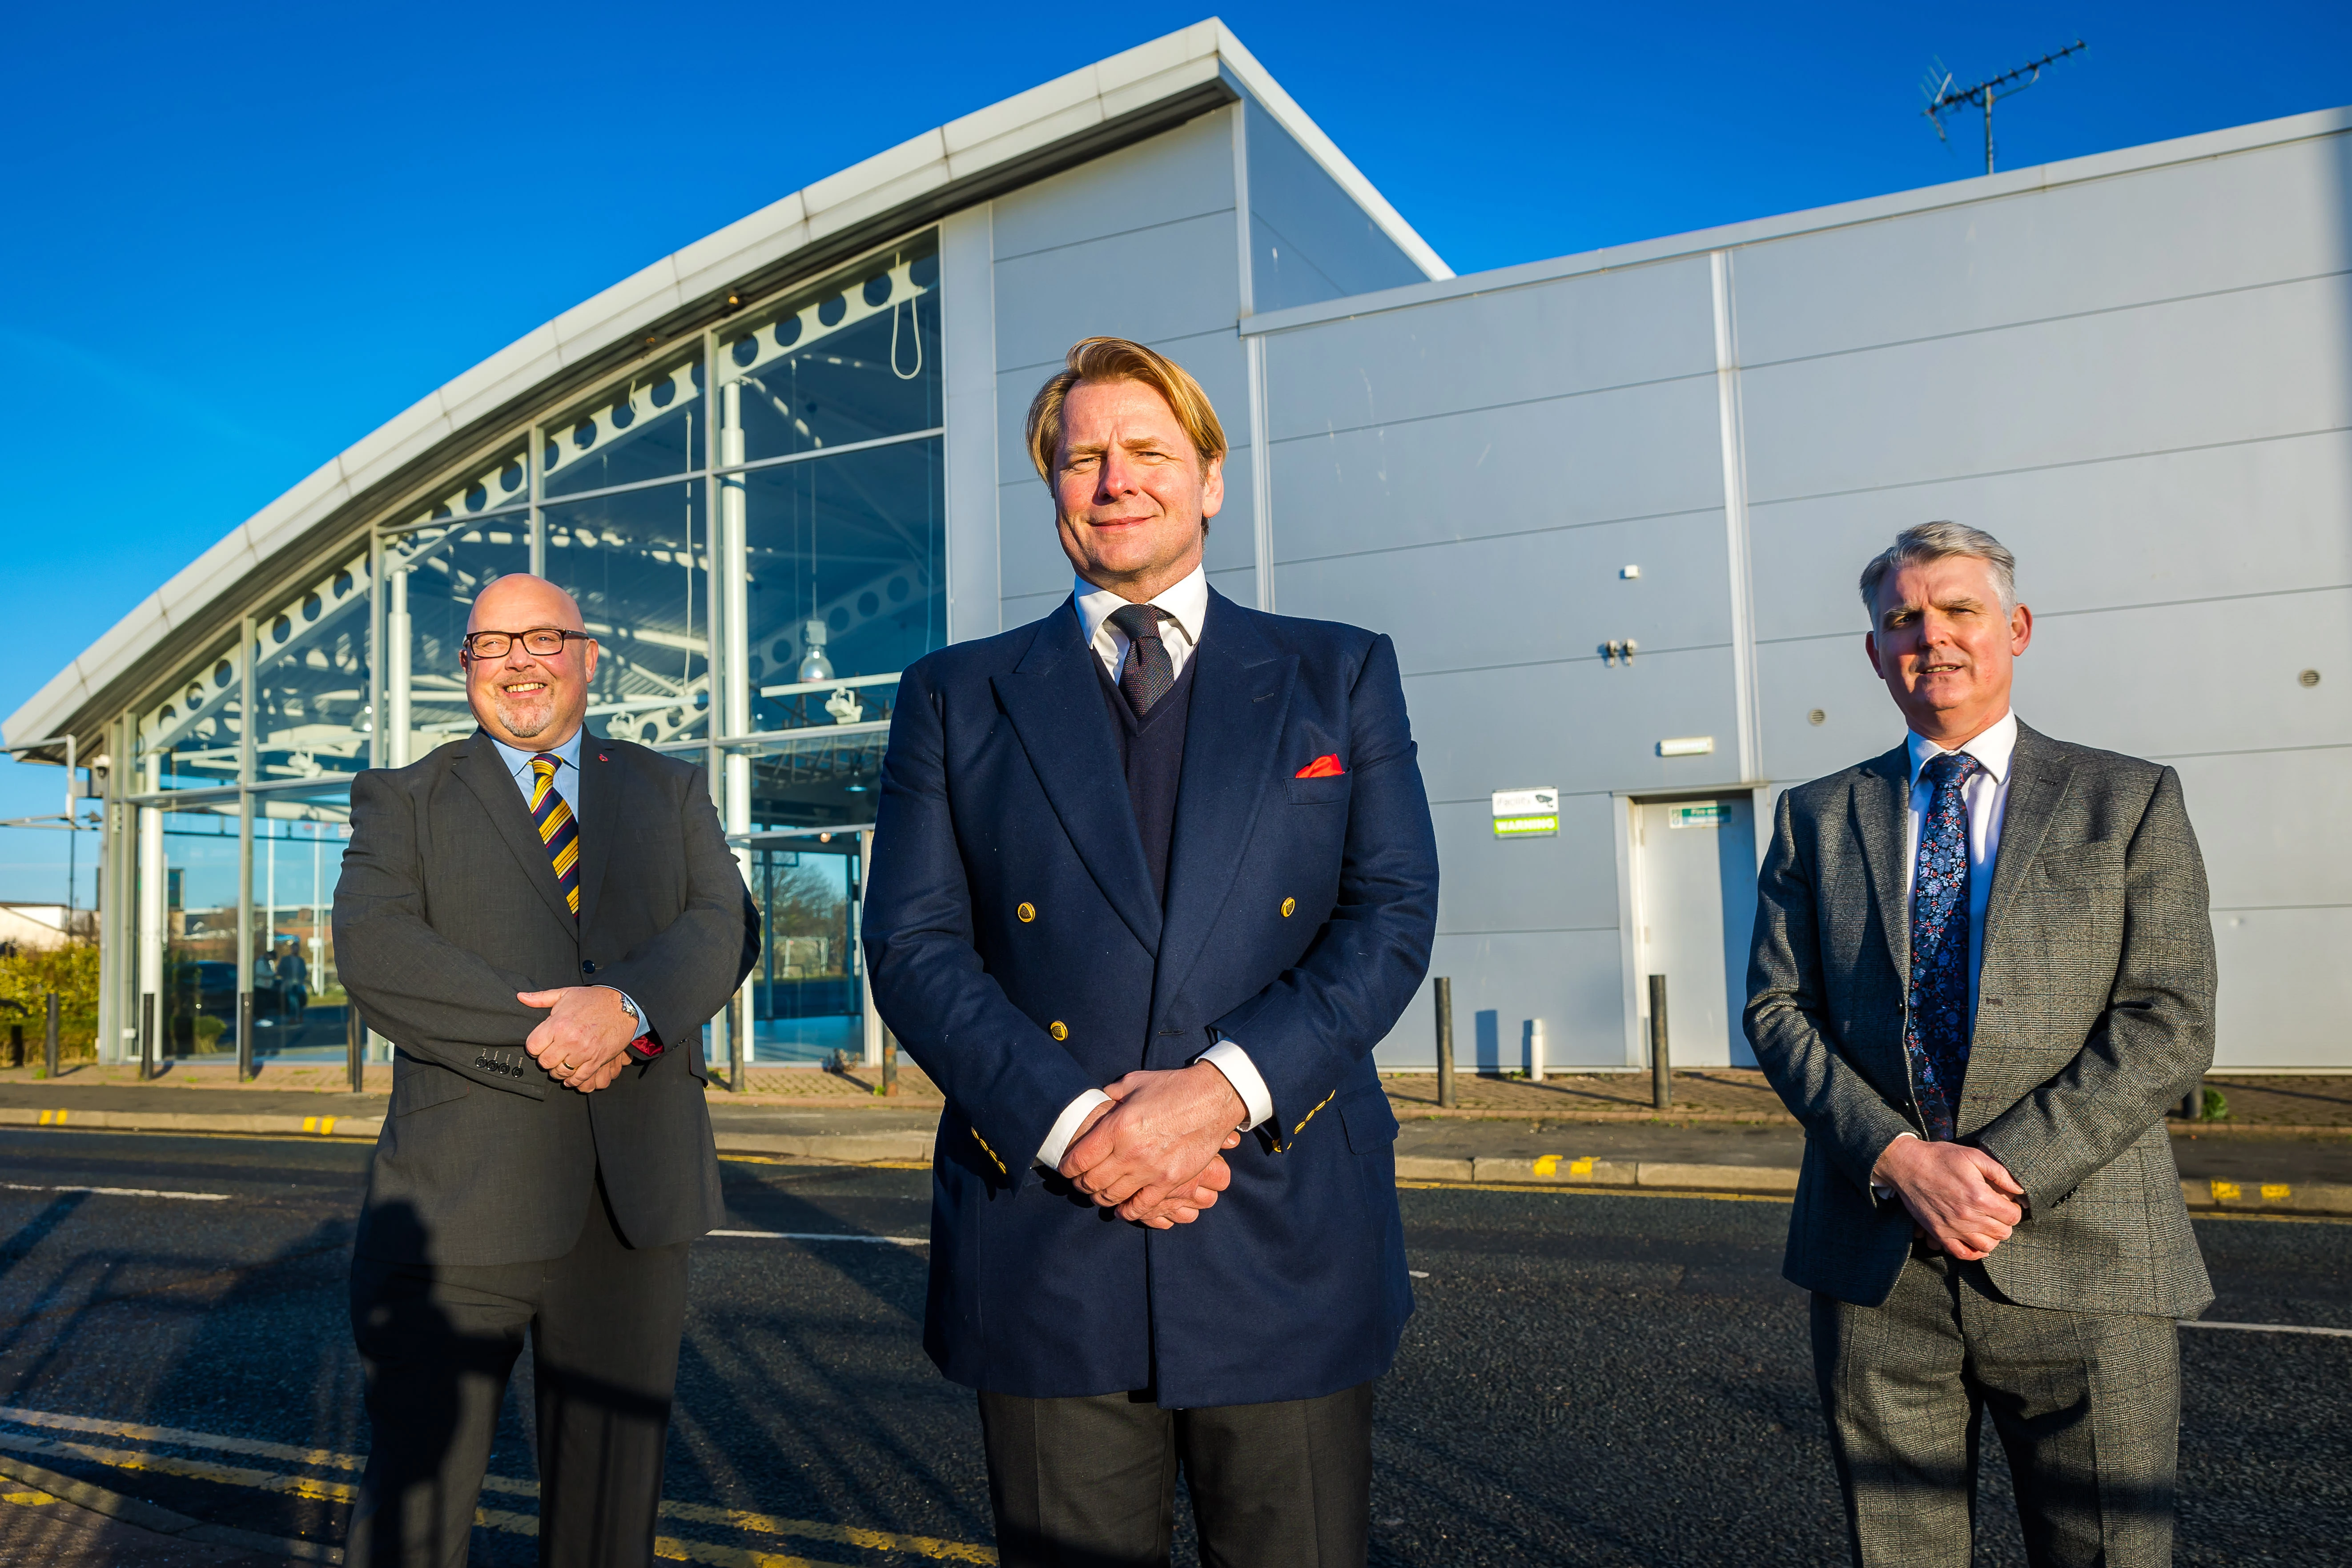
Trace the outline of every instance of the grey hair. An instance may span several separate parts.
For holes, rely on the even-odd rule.
[[[1862,572],[1859,587],[1864,605],[1874,622],[1876,615],[1876,595],[1889,574],[1902,567],[1957,557],[1975,558],[1986,562],[1991,569],[2004,613],[2015,610],[2017,600],[2014,583],[2015,559],[2011,552],[1989,532],[1949,521],[1935,521],[1907,528],[1898,534],[1893,545],[1869,562]]]

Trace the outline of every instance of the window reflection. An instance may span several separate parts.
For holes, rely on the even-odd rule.
[[[936,427],[941,423],[939,269],[935,236],[928,236],[899,249],[872,257],[795,297],[774,314],[721,332],[717,365],[727,396],[723,416],[736,422],[742,434],[740,461],[753,461]]]
[[[894,674],[945,641],[943,496],[940,442],[930,439],[745,473],[747,607],[753,727],[768,731],[844,721],[845,711],[828,691],[793,693],[775,689],[840,678]],[[887,720],[896,686],[852,689],[856,721]]]
[[[369,765],[372,731],[367,660],[370,595],[367,557],[361,554],[283,603],[276,612],[257,617],[255,645],[256,782],[351,773]]]
[[[255,795],[252,931],[255,1051],[257,1056],[341,1060],[345,1052],[348,998],[341,987],[333,942],[331,907],[343,848],[349,838],[348,785],[315,790],[274,791]]]
[[[635,377],[588,405],[545,425],[541,453],[543,499],[682,474],[704,467],[703,429],[700,418],[701,364],[696,357]]]
[[[243,726],[239,650],[233,643],[197,661],[182,679],[168,688],[139,716],[135,730],[141,765],[134,788],[144,791],[213,787],[238,782]]]
[[[873,821],[883,753],[887,742],[887,721],[874,721],[856,728],[816,732],[752,758],[751,812],[754,831],[803,827],[854,826]]]
[[[160,870],[163,880],[162,972],[158,978],[155,1050],[158,1059],[175,1057],[209,1058],[235,1050],[238,805],[232,800],[161,812],[163,866],[142,865],[142,875]]]
[[[496,577],[530,568],[528,514],[512,514],[475,524],[440,524],[411,531],[385,541],[387,637],[392,646],[386,671],[387,761],[394,766],[418,760],[440,744],[472,731],[476,725],[468,706],[459,653],[475,596]]]
[[[589,710],[594,730],[649,745],[701,736],[709,721],[709,692],[707,533],[701,519],[703,485],[699,480],[635,489],[545,509],[547,575],[575,596],[601,649]]]

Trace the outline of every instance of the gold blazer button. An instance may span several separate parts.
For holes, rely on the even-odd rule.
[[[1036,913],[1034,906],[1025,901],[1019,904],[1016,909],[1016,917],[1024,924],[1034,921]]]
[[[1070,1033],[1066,1024],[1058,1019],[1049,1024],[1048,1032],[1052,1038],[1058,1042],[1066,1040]]]
[[[1294,898],[1286,897],[1283,900],[1279,910],[1284,918],[1289,918],[1294,914],[1296,908],[1296,901]]]

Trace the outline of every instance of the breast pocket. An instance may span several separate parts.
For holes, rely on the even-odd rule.
[[[1304,805],[1344,805],[1348,801],[1352,784],[1352,773],[1332,776],[1304,778],[1294,777],[1286,781],[1288,797],[1292,803]]]

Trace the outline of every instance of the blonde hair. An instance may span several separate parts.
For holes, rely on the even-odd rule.
[[[1097,336],[1083,339],[1072,346],[1066,356],[1066,368],[1050,378],[1034,397],[1024,424],[1028,451],[1040,476],[1051,485],[1053,466],[1062,440],[1064,404],[1070,390],[1081,383],[1137,382],[1152,388],[1167,403],[1203,467],[1222,459],[1227,452],[1226,437],[1210,399],[1192,374],[1171,360],[1138,342],[1119,338]]]

